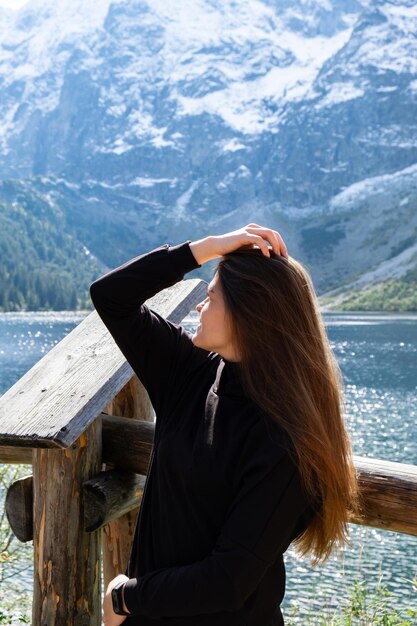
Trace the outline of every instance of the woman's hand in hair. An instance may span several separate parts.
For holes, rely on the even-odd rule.
[[[275,254],[288,258],[288,252],[282,237],[278,231],[258,225],[259,224],[251,223],[241,228],[222,235],[210,236],[200,240],[191,243],[190,247],[197,263],[202,264],[207,261],[224,255],[234,251],[239,248],[247,246],[248,248],[259,247],[265,256],[270,257],[269,244]]]

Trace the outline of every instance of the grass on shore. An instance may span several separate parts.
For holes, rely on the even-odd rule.
[[[349,596],[343,607],[336,610],[323,608],[322,614],[318,615],[310,612],[305,616],[300,617],[298,604],[293,604],[285,620],[286,626],[417,626],[417,608],[410,608],[399,611],[393,605],[395,598],[380,577],[373,588],[360,579],[354,579],[349,590]],[[408,581],[417,594],[417,578]]]
[[[362,290],[356,289],[348,289],[338,295],[330,296],[322,296],[319,298],[321,305],[331,309],[345,311],[373,311],[407,313],[417,312],[417,270],[400,279],[392,279],[373,285],[371,285]]]

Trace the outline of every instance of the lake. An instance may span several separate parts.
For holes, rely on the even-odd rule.
[[[351,437],[354,454],[407,463],[417,464],[417,316],[413,315],[324,313],[324,317],[330,340],[344,376],[346,404],[346,420]],[[355,577],[367,581],[372,589],[380,576],[395,597],[396,608],[417,606],[416,593],[410,581],[417,575],[417,537],[353,525],[349,528],[352,546],[344,548],[341,554],[332,556],[324,565],[314,569],[290,547],[285,556],[287,569],[287,590],[283,605],[284,613],[288,612],[295,601],[300,608],[300,617],[310,611],[321,611],[324,606],[335,606],[343,602]],[[56,313],[0,313],[0,394],[5,391],[54,345],[84,318],[85,312]],[[191,330],[197,325],[197,314],[192,314],[184,320],[184,325]],[[32,571],[28,571],[24,577],[26,588],[30,592]]]

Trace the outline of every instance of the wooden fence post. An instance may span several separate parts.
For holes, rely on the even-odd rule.
[[[34,588],[32,614],[32,626],[99,626],[101,622],[100,546],[100,532],[86,533],[83,529],[84,522],[82,496],[82,483],[101,470],[101,420],[97,418],[68,449],[33,449],[34,538]]]
[[[128,513],[109,523],[102,530],[102,545],[104,588],[105,590],[109,582],[120,573],[125,573],[131,549],[139,508],[135,508]],[[154,412],[148,395],[139,378],[135,374],[124,387],[105,408],[105,411],[113,415],[148,421],[153,421]]]

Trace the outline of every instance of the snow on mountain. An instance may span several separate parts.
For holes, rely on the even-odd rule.
[[[145,248],[155,243],[155,227],[159,236],[188,237],[207,232],[212,226],[234,227],[243,220],[269,220],[273,228],[285,224],[293,250],[310,260],[319,284],[326,286],[371,269],[373,263],[383,263],[392,252],[381,244],[384,225],[391,220],[397,252],[409,237],[402,222],[412,220],[417,156],[417,6],[413,0],[69,0],[34,0],[19,11],[0,10],[0,178],[25,178],[33,193],[51,193],[55,202],[65,207],[69,223],[86,246],[109,265],[117,263],[117,245],[103,246],[103,231],[136,253],[139,233]],[[364,248],[356,259],[349,258],[353,238]],[[327,261],[324,265],[313,253],[320,241]],[[374,235],[374,243],[361,232],[368,224]],[[144,235],[143,222],[153,225]]]
[[[294,33],[271,31],[267,47],[281,46],[285,45],[285,58],[291,60],[291,64],[266,68],[263,75],[247,81],[248,67],[223,64],[223,71],[229,75],[234,74],[233,78],[224,89],[213,91],[199,98],[184,96],[177,92],[177,99],[180,106],[179,113],[183,115],[198,115],[204,113],[219,115],[233,129],[246,134],[254,134],[273,129],[279,124],[280,116],[273,108],[274,104],[283,111],[286,104],[291,101],[302,100],[308,93],[324,62],[335,54],[349,38],[353,29],[349,28],[328,39],[320,36],[305,42],[302,37]],[[251,33],[248,31],[249,40],[245,43],[249,44]],[[186,74],[184,78],[189,80]]]
[[[240,0],[237,12],[234,0],[212,1],[203,0],[185,1],[154,0],[147,2],[99,0],[35,0],[16,13],[15,28],[3,31],[0,70],[4,87],[12,86],[26,102],[26,115],[11,96],[3,109],[2,131],[3,149],[7,149],[7,136],[26,120],[30,110],[40,110],[44,116],[59,105],[65,73],[69,71],[87,71],[100,90],[99,102],[114,119],[123,119],[128,109],[128,99],[134,106],[128,117],[124,137],[101,147],[101,151],[122,154],[137,140],[150,142],[158,148],[174,144],[163,136],[167,127],[158,125],[159,112],[151,109],[146,85],[163,85],[167,94],[167,106],[175,106],[176,116],[217,115],[234,131],[250,135],[276,129],[285,117],[285,108],[289,102],[309,100],[315,96],[314,81],[320,86],[320,74],[349,40],[363,5],[358,2],[321,2],[306,0],[295,2],[263,2],[259,0]],[[404,71],[404,59],[412,72],[417,61],[415,33],[416,11],[409,5],[393,6],[386,2],[378,10],[401,35],[389,44],[384,35],[385,23],[369,27],[358,53],[366,64]],[[331,82],[327,71],[325,81],[331,85],[317,107],[327,107],[363,95],[364,87],[353,82]],[[312,34],[312,24],[320,34],[320,23],[327,23],[323,16],[332,16],[331,35]],[[304,34],[306,23],[310,29],[308,38]],[[346,65],[351,76],[358,74]],[[404,47],[404,54],[399,54],[399,46]]]
[[[0,59],[0,71],[5,87],[14,86],[26,103],[27,111],[37,109],[44,115],[58,107],[66,70],[88,71],[93,81],[106,83],[100,90],[100,103],[117,119],[126,113],[126,95],[136,104],[128,120],[129,131],[123,142],[103,147],[104,152],[113,150],[116,155],[129,149],[129,141],[148,140],[158,146],[164,146],[163,134],[165,129],[160,127],[145,98],[141,98],[136,80],[142,85],[145,77],[164,85],[169,91],[169,101],[174,102],[179,116],[207,114],[220,116],[231,128],[247,134],[258,133],[276,125],[279,118],[273,109],[275,104],[282,109],[289,100],[300,99],[305,95],[323,64],[343,46],[351,34],[352,25],[329,37],[321,36],[307,38],[291,29],[273,8],[255,0],[241,0],[237,12],[233,0],[209,3],[203,0],[188,2],[153,0],[149,2],[112,2],[108,0],[35,0],[16,14],[15,27],[2,33],[2,55]],[[7,136],[19,122],[18,104],[12,97],[3,110],[2,130],[3,148],[7,149]],[[110,67],[103,66],[103,52],[110,62]]]
[[[11,9],[7,7],[0,6],[0,41],[2,42],[6,40],[7,35],[10,30],[14,28],[15,12]],[[2,54],[2,50],[0,46],[0,54]]]
[[[393,72],[417,74],[417,41],[415,35],[417,31],[417,13],[415,1],[404,4],[400,3],[398,5],[390,2],[384,3],[381,7],[381,12],[386,18],[387,22],[391,24],[399,35],[399,37],[392,41],[383,49],[378,45],[371,46],[372,41],[364,51],[369,53],[367,57],[368,62],[372,62],[378,65],[381,69],[395,71]],[[381,29],[383,25],[374,28],[371,34],[374,38],[375,42],[381,39]]]
[[[10,16],[9,28],[1,32],[2,53],[1,62],[1,73],[12,81],[27,80],[28,91],[24,95],[31,96],[30,80],[38,78],[50,71],[56,74],[61,74],[73,51],[72,47],[80,42],[82,50],[88,50],[93,42],[85,40],[97,29],[101,28],[108,11],[110,0],[76,2],[69,0],[60,0],[56,2],[45,0],[32,0],[29,4]],[[41,103],[45,94],[38,94],[37,102]]]
[[[327,208],[327,214],[334,214],[343,212],[348,213],[354,209],[360,203],[366,201],[367,198],[386,194],[388,189],[392,192],[402,194],[401,203],[403,205],[408,201],[407,197],[413,193],[417,198],[417,164],[394,173],[361,180],[361,181],[350,186],[332,198]]]
[[[264,194],[269,188],[269,197],[282,204],[318,211],[345,188],[364,179],[401,170],[417,162],[417,104],[414,83],[416,76],[417,41],[416,36],[417,5],[411,6],[410,2],[396,2],[394,18],[390,19],[391,3],[382,1],[368,3],[355,22],[350,36],[343,47],[323,64],[311,89],[302,100],[286,104],[284,117],[278,124],[278,133],[269,143],[268,160],[263,169],[263,180],[271,181],[269,187],[263,186]]]
[[[356,22],[349,45],[334,58],[331,63],[325,66],[317,82],[318,89],[327,89],[339,91],[344,79],[352,88],[363,92],[371,87],[386,93],[398,90],[400,80],[410,79],[417,74],[417,40],[415,36],[417,29],[417,5],[408,1],[395,3],[381,1],[370,3],[369,10],[361,14],[361,18]],[[388,75],[392,76],[392,84],[383,79]],[[376,80],[372,86],[371,78]]]

